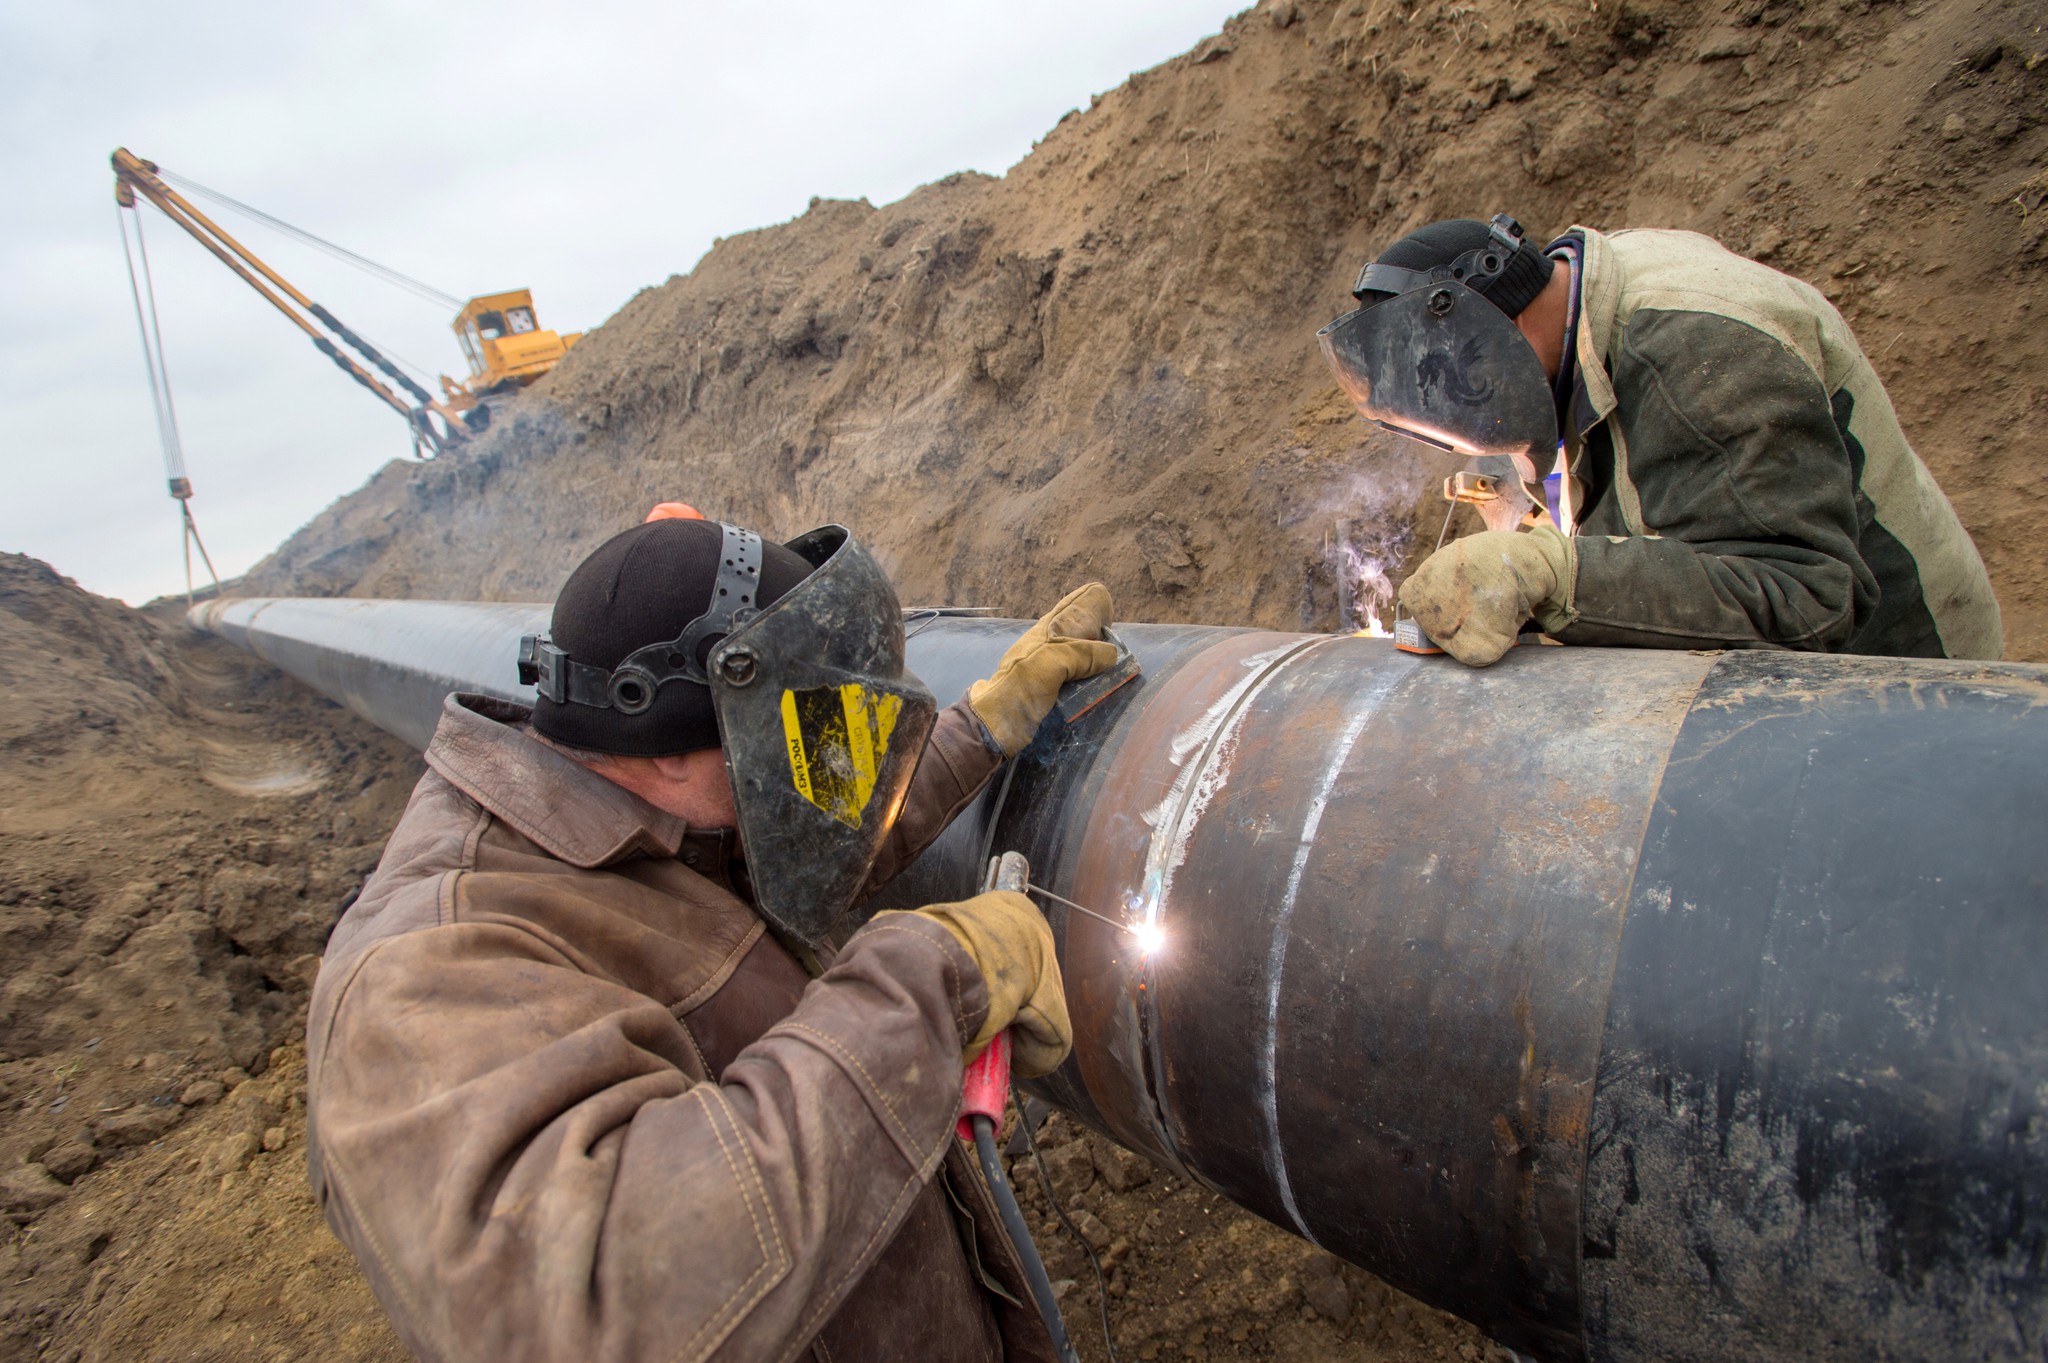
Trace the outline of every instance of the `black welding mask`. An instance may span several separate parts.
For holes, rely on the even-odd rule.
[[[813,529],[786,546],[814,565],[814,571],[770,607],[735,627],[711,652],[706,669],[738,813],[738,827],[759,911],[782,931],[810,945],[823,941],[851,907],[895,823],[937,713],[935,697],[905,664],[905,638],[899,601],[883,570],[842,526]]]
[[[707,688],[735,799],[738,827],[759,912],[785,934],[813,946],[825,938],[851,907],[896,820],[936,714],[934,695],[905,666],[905,638],[898,600],[882,569],[842,526],[824,526],[784,545],[808,568],[776,597],[775,573],[764,574],[763,541],[751,531],[720,524],[721,541],[708,603],[675,637],[638,647],[608,669],[575,660],[543,633],[521,640],[520,677],[550,706],[550,736],[620,752],[674,753],[695,712],[690,705],[662,707],[671,690]],[[633,727],[649,720],[663,733],[642,736]]]
[[[1366,304],[1335,319],[1318,332],[1318,341],[1339,382],[1366,419],[1383,428],[1450,452],[1486,459],[1509,458],[1523,481],[1538,488],[1553,466],[1559,436],[1553,389],[1538,356],[1511,319],[1479,290],[1507,269],[1516,252],[1537,250],[1520,237],[1520,228],[1503,215],[1495,218],[1489,242],[1438,268],[1424,271],[1377,263],[1367,264],[1353,292]]]

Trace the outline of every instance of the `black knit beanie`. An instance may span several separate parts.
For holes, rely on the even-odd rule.
[[[552,642],[579,663],[610,670],[642,646],[673,640],[708,607],[718,574],[724,534],[720,523],[708,520],[662,519],[634,527],[600,544],[572,573],[556,599],[551,625]],[[620,755],[667,756],[721,746],[708,686],[680,679],[661,684],[651,707],[637,715],[537,697],[531,723],[546,738],[576,747]],[[763,610],[807,577],[813,565],[781,544],[764,541],[758,604]],[[698,650],[700,664],[725,635],[711,635]]]
[[[1466,252],[1487,246],[1492,236],[1488,223],[1468,219],[1431,222],[1396,241],[1377,258],[1379,263],[1425,272],[1449,265]],[[1511,319],[1519,315],[1539,295],[1550,280],[1553,265],[1533,239],[1524,238],[1503,272],[1489,283],[1483,280],[1465,280]],[[1360,303],[1369,306],[1394,295],[1373,289],[1360,296]]]

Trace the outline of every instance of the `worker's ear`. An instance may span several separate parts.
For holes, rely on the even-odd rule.
[[[724,768],[724,756],[721,748],[710,748],[677,755],[659,756],[643,759],[651,764],[655,771],[665,779],[680,784],[687,784],[700,779],[707,770],[714,770],[723,776]]]

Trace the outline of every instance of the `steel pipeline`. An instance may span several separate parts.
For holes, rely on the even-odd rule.
[[[1075,1055],[1041,1090],[1079,1117],[1266,1217],[1543,1359],[2039,1358],[2048,1332],[2048,668],[1899,660],[1524,648],[1485,672],[1397,653],[1385,641],[1179,626],[1118,626],[1146,671],[1071,730],[1054,723],[887,893],[899,904],[971,893],[990,847],[1021,850],[1053,893],[1162,925],[1166,948],[1141,959],[1124,933],[1051,905],[1077,1031]],[[423,744],[446,688],[512,697],[514,643],[546,608],[362,601],[226,601],[199,606],[193,617],[411,741]],[[911,662],[945,701],[991,669],[1019,622],[943,619],[914,634]]]

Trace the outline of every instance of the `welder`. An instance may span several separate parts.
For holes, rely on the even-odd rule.
[[[1046,1074],[1072,1041],[1050,930],[1024,895],[1005,891],[863,921],[858,905],[928,843],[1036,733],[1063,684],[1111,665],[1108,592],[1097,583],[1073,592],[1011,647],[995,673],[946,710],[905,666],[902,614],[886,575],[845,529],[830,525],[782,545],[712,519],[668,513],[608,540],[571,574],[555,603],[549,632],[522,641],[519,667],[537,694],[532,709],[472,695],[449,696],[420,782],[375,874],[330,939],[309,1013],[309,1155],[315,1192],[407,1345],[423,1360],[754,1359],[1046,1359],[1053,1353],[986,1188],[954,1133],[964,1065],[1008,1027],[1018,1074]]]
[[[1359,305],[1318,333],[1339,382],[1369,421],[1434,447],[1469,457],[1503,489],[1488,526],[1433,552],[1400,588],[1399,600],[1430,640],[1472,666],[1491,665],[1531,626],[1565,643],[1666,648],[1771,648],[1908,656],[1998,659],[2002,640],[1999,610],[1978,552],[1941,489],[1909,445],[1881,383],[1838,310],[1814,288],[1689,231],[1574,229],[1541,247],[1508,215],[1433,222],[1399,239],[1363,268],[1352,291]]]

